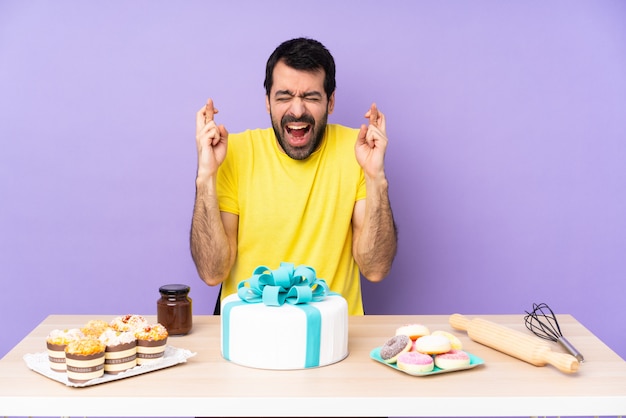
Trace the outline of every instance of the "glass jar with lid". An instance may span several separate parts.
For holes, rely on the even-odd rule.
[[[192,301],[189,297],[190,287],[183,284],[168,284],[160,287],[159,290],[161,296],[157,303],[157,321],[168,330],[169,335],[185,335],[192,329]]]

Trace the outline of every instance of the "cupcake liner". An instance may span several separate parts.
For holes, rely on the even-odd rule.
[[[54,344],[47,342],[47,350],[50,367],[53,371],[65,373],[66,371],[66,366],[65,349],[66,345]]]
[[[81,355],[69,353],[65,353],[66,361],[66,369],[68,381],[75,383],[83,383],[96,378],[103,376],[104,372],[104,368],[105,352],[88,355]]]
[[[105,373],[116,374],[123,372],[136,366],[137,364],[137,354],[136,341],[120,344],[112,346],[107,346],[105,351],[104,370]]]
[[[161,361],[163,357],[167,340],[167,338],[160,340],[145,340],[137,339],[137,364],[140,365],[149,364]]]

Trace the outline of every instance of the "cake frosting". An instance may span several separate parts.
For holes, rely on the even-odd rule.
[[[110,324],[113,329],[117,331],[129,331],[133,332],[140,328],[144,327],[149,325],[148,321],[141,315],[123,315],[125,316],[120,316],[113,319]]]
[[[303,266],[296,268],[290,263],[281,263],[279,270],[271,270],[264,266],[257,267],[251,278],[239,284],[239,292],[223,299],[221,307],[221,350],[224,358],[240,365],[257,368],[278,370],[301,369],[323,366],[342,361],[348,354],[348,315],[347,302],[341,295],[330,292],[325,282],[315,277],[315,272],[311,267]]]
[[[105,345],[99,340],[95,338],[89,337],[83,338],[71,341],[65,348],[65,352],[70,354],[86,356],[101,353],[103,353],[105,349]]]
[[[168,332],[166,328],[158,323],[153,325],[147,325],[136,330],[135,331],[134,336],[139,340],[157,341],[166,339],[168,336]]]
[[[134,333],[130,332],[126,332],[116,331],[112,329],[107,329],[101,334],[99,338],[102,342],[108,346],[113,346],[135,342],[136,340]]]
[[[97,338],[105,331],[110,328],[110,324],[103,320],[89,320],[85,325],[81,330],[81,331],[85,336],[89,336]]]
[[[80,329],[76,328],[70,329],[57,329],[50,331],[47,337],[47,343],[55,345],[61,345],[65,346],[72,341],[79,339],[84,337],[84,336]]]

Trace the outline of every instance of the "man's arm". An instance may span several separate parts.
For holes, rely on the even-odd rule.
[[[209,285],[214,286],[224,281],[227,277],[235,261],[237,244],[238,216],[225,212],[220,212],[213,181],[208,184],[200,184],[196,183],[196,196],[191,226],[190,243],[192,257],[200,278]]]
[[[373,282],[381,281],[389,274],[397,249],[397,232],[387,193],[387,185],[385,180],[385,184],[375,185],[367,188],[367,198],[356,202],[353,214],[353,255],[363,276]]]
[[[238,219],[236,215],[220,212],[217,195],[216,182],[218,168],[226,157],[228,133],[223,125],[215,125],[214,114],[218,112],[214,107],[211,98],[204,107],[197,112],[196,129],[196,141],[198,153],[198,170],[196,180],[196,194],[190,234],[190,246],[193,259],[200,277],[209,285],[217,285],[227,278],[236,256]]]
[[[397,249],[397,231],[388,195],[388,183],[384,169],[384,157],[388,141],[386,134],[385,117],[373,104],[370,109],[364,116],[369,119],[369,126],[362,125],[355,147],[356,158],[364,172],[366,184],[367,198],[356,202],[353,214],[353,255],[363,276],[369,280],[375,282],[382,280],[389,274]]]

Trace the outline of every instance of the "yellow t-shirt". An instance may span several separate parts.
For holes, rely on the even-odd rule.
[[[315,268],[317,277],[325,280],[332,291],[339,293],[347,300],[349,315],[363,315],[359,269],[352,255],[352,215],[355,202],[366,197],[364,174],[356,161],[354,148],[358,130],[338,125],[328,124],[322,145],[306,160],[293,160],[279,149],[273,129],[257,129],[229,135],[227,157],[219,169],[217,185],[220,210],[239,215],[238,248],[236,262],[222,288],[222,298],[237,291],[238,283],[250,277],[256,267],[263,265],[276,270],[282,261]]]

